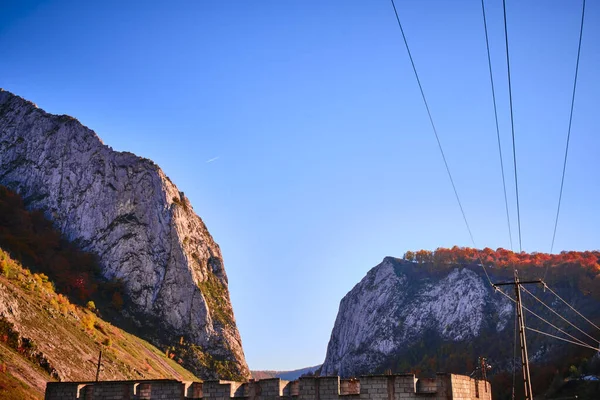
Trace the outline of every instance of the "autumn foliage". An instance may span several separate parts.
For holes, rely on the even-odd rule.
[[[52,222],[45,217],[42,211],[35,210],[31,211],[26,210],[23,200],[18,194],[3,186],[0,186],[0,247],[10,252],[12,258],[16,259],[33,272],[42,273],[52,280],[58,292],[62,293],[80,304],[84,304],[89,300],[98,298],[101,292],[110,299],[123,289],[118,282],[108,282],[103,279],[96,257],[91,253],[80,250],[77,245],[67,240],[53,226]]]
[[[596,324],[600,324],[600,316],[597,305],[600,300],[600,251],[566,251],[556,254],[515,252],[501,248],[494,250],[489,248],[479,249],[455,246],[451,248],[438,248],[434,251],[422,250],[405,252],[403,260],[412,264],[407,270],[429,276],[446,274],[446,270],[458,267],[468,268],[481,274],[481,278],[485,279],[481,265],[485,266],[493,282],[504,282],[512,280],[514,269],[525,280],[543,279],[548,288],[555,290],[572,304],[574,299],[577,309]],[[504,330],[481,331],[479,337],[463,342],[447,342],[433,335],[426,336],[387,366],[399,371],[412,370],[431,374],[439,370],[460,373],[467,373],[472,370],[471,362],[483,354],[501,367],[490,372],[494,399],[507,400],[512,398],[512,374],[503,362],[512,358],[513,330],[511,324]],[[560,386],[571,369],[588,369],[589,373],[600,374],[600,362],[594,365],[593,371],[588,366],[595,359],[593,350],[574,346],[570,344],[559,346],[557,340],[528,332],[527,339],[531,349],[550,349],[544,358],[532,359],[531,372],[534,394],[546,393],[554,381]],[[530,295],[524,295],[524,302],[530,309],[553,323],[577,336],[579,332],[569,330],[565,321],[549,312],[545,307],[536,303]],[[598,332],[564,307],[562,313],[595,338]],[[557,299],[547,290],[533,286],[528,288],[547,304]],[[549,332],[548,325],[529,315],[528,326]],[[521,384],[516,385],[516,398],[523,398],[523,388]]]
[[[427,263],[432,263],[436,265],[479,264],[501,268],[522,267],[550,268],[569,265],[579,266],[600,272],[600,251],[586,251],[582,252],[574,251],[564,251],[558,254],[515,252],[501,248],[494,250],[486,247],[482,250],[466,247],[455,246],[450,249],[446,248],[438,248],[434,251],[422,250],[406,252],[403,258],[408,261],[420,264]]]

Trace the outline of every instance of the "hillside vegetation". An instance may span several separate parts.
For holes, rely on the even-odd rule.
[[[42,398],[46,382],[51,380],[86,381],[95,379],[97,359],[102,349],[102,370],[100,376],[101,380],[130,379],[172,378],[186,380],[198,380],[195,376],[179,365],[178,360],[144,341],[114,326],[98,317],[94,304],[90,302],[87,308],[72,303],[64,295],[56,293],[52,283],[45,274],[32,273],[10,257],[6,251],[0,249],[0,304],[0,399],[23,399]]]
[[[513,368],[516,373],[515,398],[522,398],[520,350],[515,343],[514,314],[514,285],[494,287],[493,283],[514,282],[515,268],[521,281],[538,281],[524,286],[521,293],[525,311],[526,332],[533,390],[536,396],[558,392],[565,380],[600,373],[600,359],[598,352],[600,317],[600,251],[569,251],[558,254],[516,253],[502,248],[495,250],[454,247],[406,252],[402,258],[386,257],[368,272],[342,299],[328,346],[325,361],[319,374],[349,377],[370,374],[412,372],[419,376],[433,376],[437,371],[467,375],[474,372],[479,357],[485,357],[493,367],[487,376],[491,378],[495,400],[512,399]],[[580,340],[590,347],[573,345],[546,335],[551,335],[572,341]],[[573,311],[570,305],[591,320],[592,325]],[[566,320],[575,324],[581,331],[569,326]],[[547,324],[535,314],[552,324]]]
[[[93,300],[104,318],[159,347],[177,353],[188,370],[202,378],[244,379],[250,376],[229,295],[227,274],[220,248],[184,193],[169,179],[156,163],[132,153],[116,151],[102,142],[97,134],[73,117],[47,113],[30,102],[0,88],[0,184],[18,193],[23,199],[3,188],[0,194],[3,210],[0,223],[0,243],[16,259],[33,272],[45,273],[54,283],[57,290],[79,306]]]
[[[543,279],[546,284],[596,324],[600,326],[600,310],[597,305],[600,300],[600,251],[563,251],[558,254],[514,252],[501,248],[494,250],[487,248],[481,250],[456,246],[450,249],[441,247],[433,251],[422,250],[406,252],[402,260],[412,263],[417,271],[432,277],[450,268],[467,267],[479,272],[486,281],[481,262],[486,266],[493,282],[512,281],[516,269],[521,280],[534,280]],[[491,356],[495,367],[491,375],[495,398],[502,400],[512,397],[512,373],[504,362],[498,365],[499,360],[512,359],[513,328],[502,332],[483,335],[470,342],[460,343],[444,343],[433,337],[426,338],[400,357],[395,362],[419,372],[424,371],[430,372],[434,368],[465,373],[474,369],[473,361],[480,355]],[[600,358],[597,352],[540,335],[534,332],[527,332],[534,394],[559,395],[565,382],[572,386],[573,379],[586,374],[600,374]],[[541,285],[527,285],[528,290],[592,337],[600,337],[600,332],[574,313]],[[522,295],[524,304],[530,309],[567,333],[590,342],[582,333],[575,330],[526,293]],[[571,339],[526,312],[526,325],[533,328]],[[600,394],[597,390],[588,393],[592,384],[582,385],[587,390],[579,392],[579,398],[593,399]],[[522,396],[520,363],[517,369],[516,397]],[[514,297],[514,287],[504,287],[504,291]]]
[[[436,267],[451,266],[482,263],[486,266],[501,269],[506,269],[512,274],[513,269],[516,268],[527,275],[535,276],[539,279],[545,276],[555,281],[559,278],[561,273],[566,272],[565,268],[573,268],[569,272],[577,271],[578,276],[583,274],[587,277],[598,278],[596,284],[586,283],[587,292],[591,293],[593,288],[596,293],[600,294],[600,255],[600,251],[563,251],[558,254],[515,252],[501,248],[494,250],[486,247],[482,250],[466,247],[455,246],[451,248],[438,248],[434,251],[423,250],[413,251],[407,251],[404,255],[403,259],[414,263],[428,265]],[[546,274],[546,269],[552,269],[553,274]]]
[[[33,272],[42,273],[49,277],[57,291],[79,305],[85,305],[87,301],[93,300],[99,303],[112,303],[113,308],[120,309],[124,302],[119,281],[107,281],[102,278],[97,260],[94,254],[80,250],[75,243],[68,241],[39,210],[27,210],[22,199],[18,194],[4,186],[0,186],[0,246],[10,253],[13,257]]]
[[[103,351],[100,380],[172,378],[184,380],[199,380],[180,365],[185,354],[175,354],[174,348],[160,349],[112,324],[101,316],[115,317],[127,299],[121,295],[119,281],[105,281],[100,275],[93,255],[79,250],[76,245],[66,240],[39,211],[27,211],[19,195],[0,186],[0,399],[42,399],[46,382],[55,380],[80,381],[94,380],[99,352]],[[187,344],[179,340],[181,349]]]

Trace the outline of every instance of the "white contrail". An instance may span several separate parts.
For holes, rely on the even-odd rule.
[[[217,160],[218,158],[219,160],[219,156],[212,158],[204,162],[206,163],[210,163]]]

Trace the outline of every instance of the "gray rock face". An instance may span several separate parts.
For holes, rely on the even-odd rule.
[[[499,296],[492,298],[493,292],[480,275],[468,268],[453,268],[436,277],[418,276],[412,270],[416,267],[411,263],[389,257],[371,270],[342,300],[328,347],[326,357],[320,375],[354,376],[378,371],[385,362],[409,348],[427,333],[435,335],[444,341],[459,342],[478,336],[484,328],[499,331],[504,330],[513,315],[512,303],[504,297]]]
[[[220,250],[200,218],[194,213],[188,200],[153,161],[128,153],[115,151],[102,143],[96,134],[73,118],[48,114],[26,100],[0,89],[0,183],[20,193],[30,209],[42,209],[69,238],[78,242],[84,249],[98,254],[105,277],[123,279],[130,303],[125,304],[125,312],[161,322],[157,328],[173,335],[182,335],[214,358],[234,366],[234,374],[250,377],[230,302],[226,276]]]
[[[2,284],[0,284],[0,318],[3,318],[12,323],[15,323],[18,319],[20,315],[20,311],[18,303],[13,297],[9,295],[6,287]]]

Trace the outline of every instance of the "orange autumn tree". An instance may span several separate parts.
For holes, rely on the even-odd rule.
[[[506,268],[516,266],[539,268],[566,266],[580,266],[586,269],[600,272],[600,251],[564,251],[558,254],[551,254],[535,252],[531,253],[522,252],[518,253],[502,248],[494,250],[487,248],[481,250],[468,247],[461,247],[455,246],[451,248],[438,248],[434,251],[422,250],[405,252],[404,260],[420,264],[427,263],[432,263],[436,265],[473,264],[479,264],[483,263],[487,266],[494,266],[500,268]]]

